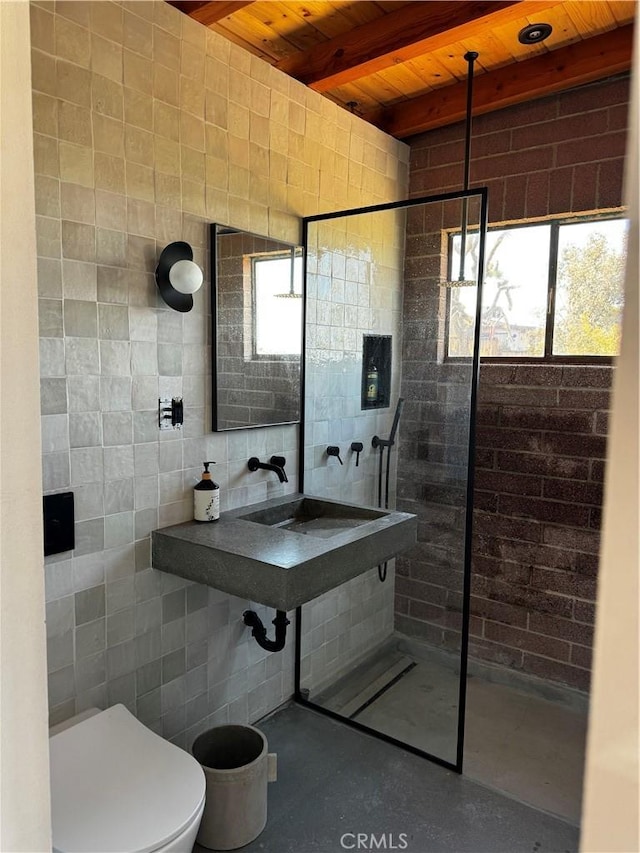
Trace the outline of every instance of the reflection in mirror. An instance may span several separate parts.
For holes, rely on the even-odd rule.
[[[302,282],[302,247],[220,225],[214,223],[211,227],[212,263],[213,375],[213,429],[217,431],[296,422],[300,415],[300,377],[303,293]]]

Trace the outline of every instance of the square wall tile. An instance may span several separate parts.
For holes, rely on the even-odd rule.
[[[159,526],[158,521],[158,512],[157,508],[148,508],[135,511],[135,537],[136,541],[150,536],[151,532]]]
[[[67,387],[69,412],[73,413],[78,412],[97,412],[100,408],[100,377],[91,375],[70,375],[67,379]]]
[[[76,627],[75,634],[76,659],[88,657],[101,651],[105,648],[106,642],[106,619],[103,617]]]
[[[106,611],[108,615],[124,608],[131,606],[131,602],[135,600],[134,589],[134,578],[130,577],[125,577],[106,584]]]
[[[57,414],[53,415],[46,415],[41,418],[42,440],[42,449],[43,453],[49,453],[67,450],[69,447],[69,430],[68,415],[64,414]]]
[[[75,668],[76,688],[80,694],[103,683],[106,681],[106,655],[104,651],[101,651],[96,654],[79,659],[76,663]]]
[[[117,267],[124,267],[127,262],[126,256],[127,248],[127,235],[123,232],[119,230],[97,227],[96,230],[96,260],[98,264]]]
[[[117,83],[121,83],[123,76],[123,49],[121,45],[97,34],[100,30],[91,33],[91,61],[92,69],[98,74],[112,80]]]
[[[113,646],[126,641],[132,640],[135,634],[134,608],[130,607],[107,616],[107,646]]]
[[[159,455],[159,448],[156,442],[134,446],[134,456],[135,472],[136,478],[144,478],[151,475],[155,481],[155,489],[156,503],[148,505],[157,505],[157,477],[159,470],[159,465],[158,461]]]
[[[131,396],[132,400],[131,405],[134,411],[149,410],[157,408],[159,397],[159,382],[157,376],[134,376],[132,380],[132,392]]]
[[[70,453],[71,467],[71,477],[72,485],[78,485],[103,482],[103,452],[101,447],[84,447],[80,448],[73,448]]]
[[[94,263],[65,259],[62,263],[62,277],[65,300],[78,300],[95,304],[97,291],[96,284],[96,268]]]
[[[49,338],[54,337],[63,337],[62,301],[58,299],[48,299],[42,298],[38,300],[39,310],[39,330],[40,336]]]
[[[102,418],[103,443],[105,447],[115,445],[126,445],[131,443],[133,433],[132,420],[132,413],[127,411],[103,413]]]
[[[99,327],[99,337],[104,339],[129,340],[129,324],[128,309],[124,306],[105,304],[98,305]]]
[[[79,626],[85,623],[92,622],[105,616],[105,588],[103,584],[89,589],[80,591],[75,594],[75,625]]]
[[[65,335],[76,337],[82,337],[95,338],[97,335],[97,305],[93,302],[65,299],[63,305]]]
[[[104,340],[100,342],[100,356],[102,375],[122,376],[126,376],[130,375],[131,367],[131,346],[128,342]]]
[[[148,442],[154,442],[158,440],[159,431],[158,422],[158,413],[156,408],[152,411],[137,411],[133,413],[134,441],[136,445]]]
[[[66,451],[43,454],[42,461],[43,491],[47,492],[65,489],[70,485],[70,476],[69,453]]]
[[[134,375],[158,375],[158,348],[156,342],[146,341],[133,341],[131,345],[131,370]]]
[[[43,298],[51,298],[58,299],[62,298],[62,271],[60,258],[37,258],[37,265],[38,287],[38,295]]]
[[[122,512],[120,513],[106,516],[104,520],[105,528],[105,547],[110,548],[129,543],[134,541],[134,518],[132,512]]]
[[[132,381],[130,377],[126,376],[102,376],[100,379],[100,407],[103,412],[130,412],[132,399]]]
[[[85,374],[95,375],[100,373],[100,366],[98,342],[97,340],[86,338],[77,338],[67,337],[65,340],[65,345],[66,367],[68,375]]]
[[[78,556],[98,553],[104,549],[104,519],[102,517],[79,522],[75,524],[76,543],[74,555]]]
[[[67,412],[67,392],[66,379],[62,378],[46,378],[41,380],[41,414],[46,415],[63,414]]]
[[[97,294],[98,302],[103,303],[120,303],[126,305],[129,300],[129,274],[126,269],[118,267],[111,267],[101,265],[97,267]]]
[[[90,485],[74,486],[75,518],[77,522],[93,519],[97,519],[101,520],[105,513],[102,489],[92,484]]]
[[[98,446],[102,444],[102,434],[100,418],[99,414],[95,412],[85,412],[69,414],[69,430],[70,446],[74,448],[79,447],[83,447]]]
[[[133,446],[110,447],[104,448],[104,472],[105,482],[133,478],[134,474],[134,469]]]
[[[63,377],[65,373],[64,340],[60,338],[45,338],[41,337],[39,342],[40,348],[40,373],[41,377]]]
[[[177,376],[182,375],[182,360],[183,356],[182,347],[176,344],[164,344],[160,343],[157,348],[158,352],[158,371],[161,376]]]
[[[105,514],[107,515],[129,511],[134,509],[133,483],[133,479],[125,479],[106,482],[104,486],[104,494]]]

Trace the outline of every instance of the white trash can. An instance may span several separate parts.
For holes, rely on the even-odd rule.
[[[206,779],[206,796],[205,807],[197,837],[197,843],[212,850],[233,850],[246,845],[255,839],[265,827],[267,818],[267,787],[269,781],[277,781],[277,755],[268,753],[267,741],[263,733],[255,727],[246,725],[222,725],[211,728],[196,738],[192,747],[192,753],[203,768]]]

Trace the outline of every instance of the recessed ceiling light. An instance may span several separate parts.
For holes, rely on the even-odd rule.
[[[544,40],[552,33],[552,26],[547,23],[537,23],[524,27],[518,34],[518,39],[520,43],[527,45],[534,44]]]

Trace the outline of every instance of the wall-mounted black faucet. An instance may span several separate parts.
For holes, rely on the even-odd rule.
[[[363,443],[353,441],[350,446],[351,451],[356,453],[356,468],[359,464],[359,458],[360,454],[363,450]]]
[[[271,456],[269,462],[261,462],[258,457],[251,457],[248,461],[248,467],[251,472],[254,472],[260,469],[272,471],[278,476],[280,483],[287,483],[288,479],[284,469],[286,462],[286,458],[279,456]]]
[[[328,446],[326,450],[327,455],[331,457],[332,456],[337,457],[337,458],[341,465],[344,465],[340,456],[340,448],[337,446]]]

